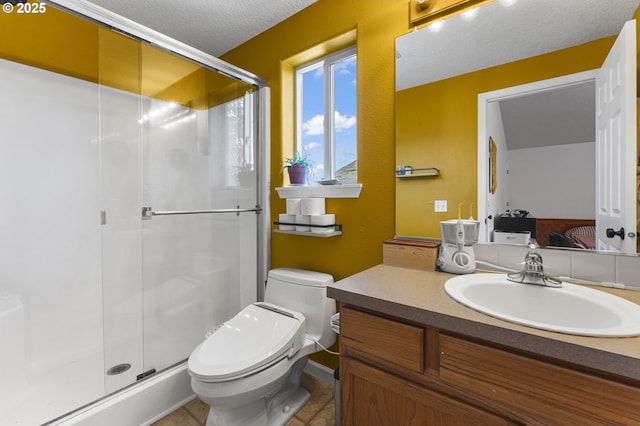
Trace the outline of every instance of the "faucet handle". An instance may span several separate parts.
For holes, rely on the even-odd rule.
[[[531,251],[527,255],[525,259],[525,270],[528,272],[543,273],[543,263],[542,256],[536,252]]]
[[[514,282],[520,283],[541,285],[549,287],[562,287],[562,281],[556,278],[549,276],[544,273],[543,262],[542,256],[534,250],[539,247],[535,242],[530,244],[529,245],[529,250],[525,257],[525,266],[523,271],[508,274],[507,279]]]
[[[529,245],[529,251],[525,257],[525,271],[528,273],[534,273],[543,274],[543,260],[541,255],[534,250],[537,248],[537,244],[533,243]]]

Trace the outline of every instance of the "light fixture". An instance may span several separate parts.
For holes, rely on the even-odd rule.
[[[421,11],[424,11],[431,7],[431,0],[416,0],[416,3],[418,7]]]
[[[452,16],[460,14],[471,9],[493,1],[495,0],[409,0],[409,23],[412,25],[420,25],[439,20],[445,19]],[[475,13],[469,13],[472,15]]]
[[[508,7],[514,5],[519,0],[498,0],[501,5],[505,7]]]
[[[478,14],[478,7],[476,7],[466,11],[461,14],[461,18],[466,21],[470,21],[474,19]]]
[[[433,32],[438,32],[442,29],[444,25],[444,21],[442,20],[438,20],[429,25],[428,28]]]

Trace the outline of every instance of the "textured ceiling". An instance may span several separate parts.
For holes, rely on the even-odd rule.
[[[95,4],[212,55],[218,57],[237,46],[270,28],[315,2],[317,0],[135,0],[90,0],[87,2]]]
[[[566,86],[558,89],[544,91],[499,101],[507,146],[509,150],[565,144],[595,142],[595,80],[583,83]]]

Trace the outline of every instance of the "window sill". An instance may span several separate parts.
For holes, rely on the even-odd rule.
[[[277,187],[274,189],[278,192],[280,199],[295,198],[358,198],[362,188],[362,184],[343,184],[341,185],[327,185],[299,186]]]

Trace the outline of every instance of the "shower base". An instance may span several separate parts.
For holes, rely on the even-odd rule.
[[[77,426],[111,426],[115,424],[149,425],[194,399],[196,395],[192,392],[186,361],[142,382],[106,397],[77,411],[46,425]]]

